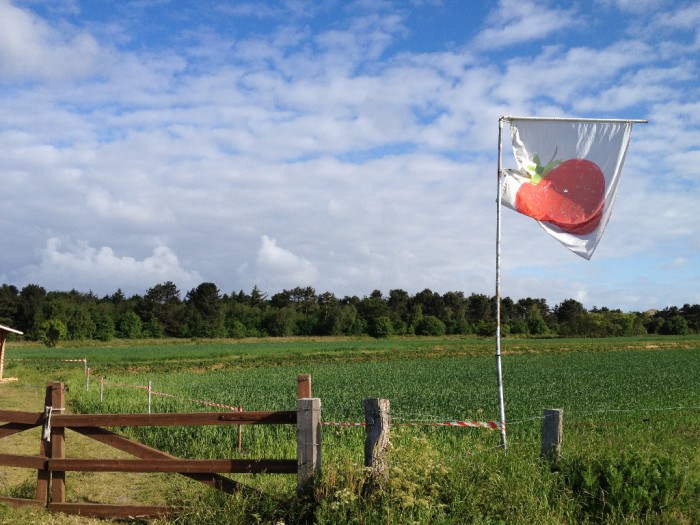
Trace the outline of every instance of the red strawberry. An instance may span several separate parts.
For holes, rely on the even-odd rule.
[[[525,183],[520,187],[516,196],[516,209],[520,212],[541,221],[547,222],[568,233],[582,235],[595,231],[601,221],[605,194],[605,178],[599,167],[593,162],[583,159],[571,159],[563,162],[551,161],[544,167],[540,166],[539,156],[535,155],[533,159],[536,164],[529,183]]]

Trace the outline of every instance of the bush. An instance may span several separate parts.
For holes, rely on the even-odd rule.
[[[230,337],[239,339],[246,337],[247,334],[245,325],[238,319],[233,319],[235,320],[230,321],[227,327],[228,335]]]
[[[142,321],[136,313],[130,311],[123,316],[119,323],[118,335],[120,338],[135,339],[142,337]]]
[[[393,326],[389,317],[385,316],[379,316],[371,321],[368,327],[368,331],[369,335],[375,338],[387,338],[393,334]]]
[[[157,338],[163,338],[165,335],[165,330],[163,325],[155,318],[151,318],[150,320],[144,323],[142,329],[142,333],[144,337]]]
[[[415,328],[415,335],[434,336],[441,336],[446,334],[446,325],[441,320],[434,316],[429,315],[422,318],[417,324]]]
[[[618,457],[607,457],[593,459],[576,457],[569,459],[563,459],[557,467],[563,475],[565,484],[579,504],[582,520],[603,523],[623,521],[632,516],[650,518],[661,513],[682,491],[684,477],[680,468],[670,457],[644,457],[635,452],[624,452]]]
[[[478,336],[485,337],[491,337],[495,336],[496,332],[496,321],[488,321],[482,320],[477,322],[474,326],[474,331]]]
[[[56,319],[52,319],[42,323],[40,333],[41,339],[47,347],[55,347],[58,341],[66,339],[68,332],[66,325],[60,320]]]
[[[113,320],[111,316],[105,313],[102,313],[97,316],[95,323],[95,330],[93,336],[96,339],[100,341],[109,341],[115,336],[115,328]]]
[[[659,333],[663,335],[687,335],[691,332],[686,321],[683,317],[679,315],[675,315],[669,319],[664,321],[660,327]]]

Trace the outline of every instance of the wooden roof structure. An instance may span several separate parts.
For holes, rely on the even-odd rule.
[[[0,324],[0,382],[3,382],[3,377],[5,354],[6,338],[9,333],[13,333],[19,335],[23,335],[23,332]]]

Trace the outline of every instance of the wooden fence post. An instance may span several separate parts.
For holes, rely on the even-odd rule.
[[[297,399],[312,398],[312,392],[311,375],[307,374],[302,374],[297,376]]]
[[[545,409],[542,427],[542,435],[541,456],[550,459],[558,459],[560,455],[563,438],[563,409]]]
[[[365,467],[370,467],[371,486],[376,482],[384,482],[388,477],[388,450],[390,431],[390,401],[386,399],[380,399],[373,398],[364,400],[366,430],[365,449]]]
[[[238,425],[238,430],[237,428],[238,434],[237,449],[240,454],[242,451],[242,429],[243,425]],[[238,412],[242,412],[242,405],[240,404],[239,403]]]
[[[35,495],[35,499],[41,502],[44,506],[48,505],[49,499],[49,491],[50,471],[48,469],[39,469],[37,472],[37,482]],[[44,416],[46,419],[48,412],[47,407],[52,407],[52,401],[53,383],[49,382],[46,386],[46,389],[44,405]],[[39,456],[44,457],[51,457],[51,442],[43,438],[43,432],[40,444]]]
[[[65,455],[65,428],[52,426],[50,434],[51,436],[51,459],[64,459]],[[66,494],[65,479],[65,471],[53,471],[51,478],[51,497],[52,503],[64,503]],[[53,382],[52,401],[52,411],[56,411],[59,415],[63,413],[65,404],[64,383]]]
[[[59,414],[64,410],[64,384],[60,382],[50,382],[46,385],[44,430],[49,432],[42,432],[39,455],[50,459],[55,458],[63,459],[65,453],[64,428],[50,426],[51,416],[54,411]],[[35,498],[45,506],[49,504],[49,492],[51,488],[52,502],[63,502],[65,498],[65,472],[52,472],[47,469],[40,469],[37,473],[37,482]]]
[[[300,494],[308,494],[313,487],[314,482],[321,471],[321,421],[320,417],[321,403],[320,398],[297,399],[297,489]]]

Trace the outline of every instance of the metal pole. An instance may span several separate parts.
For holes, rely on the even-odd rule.
[[[617,119],[595,118],[556,117],[529,117],[507,116],[502,116],[499,120],[504,121],[522,120],[527,121],[547,121],[570,122],[590,122],[613,123],[648,123],[648,120],[638,119]]]
[[[152,389],[152,383],[150,379],[148,382],[148,412],[150,415],[151,411]]]
[[[501,212],[502,208],[501,203],[502,169],[501,162],[502,152],[503,116],[499,121],[498,148],[498,174],[497,179],[498,183],[497,194],[496,249],[496,353],[495,351],[497,383],[499,404],[499,412],[501,427],[501,444],[504,449],[507,449],[507,445],[505,421],[505,415],[504,396],[502,378],[501,353]]]

